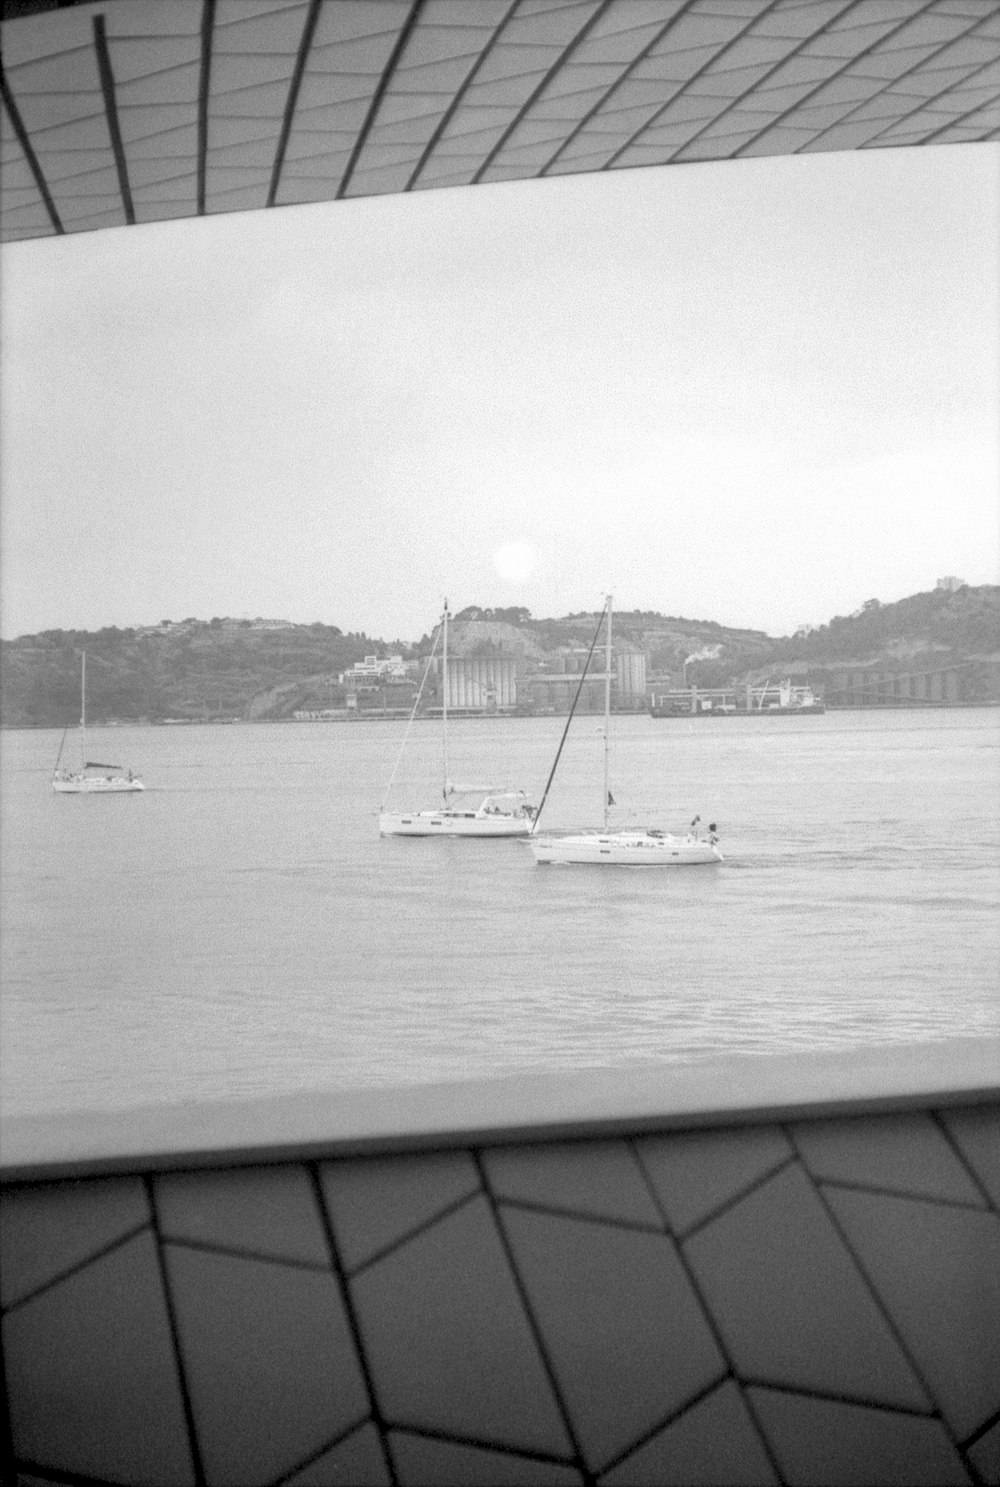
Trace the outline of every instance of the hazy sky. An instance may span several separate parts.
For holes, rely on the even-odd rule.
[[[784,633],[877,598],[890,602],[954,573],[973,583],[998,582],[1000,145],[968,145],[679,166],[414,194],[120,229],[7,246],[2,251],[2,634],[221,615],[320,620],[387,639],[414,639],[432,626],[446,594],[453,605],[526,605],[538,617],[596,607],[609,588],[617,603]]]

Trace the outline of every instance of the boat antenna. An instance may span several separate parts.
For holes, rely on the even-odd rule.
[[[595,649],[610,601],[610,595],[601,612],[580,679],[553,764],[538,808],[533,819],[529,834],[534,834],[539,822],[559,760],[582,690],[592,656]]]
[[[434,640],[413,706],[398,756],[385,791],[382,809],[384,811],[405,750],[410,731],[419,707],[424,690],[436,652],[440,631],[434,635]]]
[[[609,807],[611,799],[609,789],[609,751],[610,715],[611,655],[612,621],[612,595],[608,594],[606,602],[607,618],[606,635],[605,678],[605,705],[603,810],[605,831],[609,830]]]
[[[447,733],[448,655],[448,601],[445,597],[442,619],[443,645],[442,662],[442,736],[443,758],[443,801],[446,808],[448,804],[449,792],[449,779]]]

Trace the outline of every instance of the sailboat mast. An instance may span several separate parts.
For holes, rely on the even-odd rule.
[[[607,832],[609,825],[609,753],[610,709],[611,659],[612,624],[612,595],[608,594],[606,604],[607,617],[606,630],[605,693],[604,763],[604,786],[603,799],[604,827]]]
[[[443,796],[445,807],[448,803],[449,783],[447,728],[448,676],[447,670],[448,656],[448,601],[445,597],[443,617],[442,685],[442,729],[443,751]]]
[[[80,737],[81,764],[85,764],[86,756],[85,729],[86,725],[86,699],[85,695],[86,683],[86,653],[82,651],[81,658],[81,706]]]

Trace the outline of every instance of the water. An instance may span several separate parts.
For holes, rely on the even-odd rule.
[[[6,733],[2,739],[3,906],[0,1089],[5,1113],[45,1113],[595,1067],[645,1065],[737,1053],[938,1039],[999,1032],[1000,713],[986,709],[888,714],[836,713],[802,719],[612,720],[615,818],[679,829],[696,813],[719,823],[726,864],[685,869],[539,868],[523,842],[379,839],[375,817],[406,727],[395,722],[93,730],[90,751],[142,770],[149,789],[136,797],[55,796],[48,787],[58,733]],[[564,722],[557,718],[453,723],[450,757],[454,777],[516,784],[539,796]],[[543,819],[550,828],[599,824],[603,720],[577,716]],[[390,804],[434,805],[440,776],[440,728],[415,723]]]

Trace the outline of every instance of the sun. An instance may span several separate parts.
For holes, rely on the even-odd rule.
[[[524,583],[530,578],[537,564],[537,555],[531,545],[523,542],[512,541],[503,544],[496,549],[493,559],[495,569],[503,581],[514,583]]]

